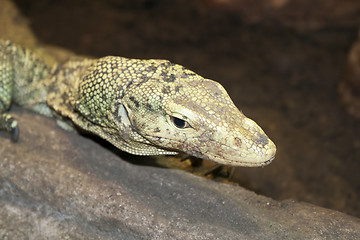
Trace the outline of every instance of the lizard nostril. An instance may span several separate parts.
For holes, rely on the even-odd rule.
[[[241,139],[237,137],[233,138],[235,139],[235,144],[240,147],[241,147],[242,143]]]

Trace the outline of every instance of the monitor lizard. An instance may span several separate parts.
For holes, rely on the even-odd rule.
[[[212,80],[204,78],[182,66],[166,60],[152,59],[132,59],[121,57],[109,56],[98,59],[75,57],[63,64],[49,66],[33,52],[9,41],[0,40],[0,130],[10,132],[12,141],[16,142],[19,137],[18,123],[7,111],[12,103],[46,116],[55,118],[60,126],[68,130],[80,129],[99,136],[123,151],[138,155],[176,154],[182,152],[200,158],[231,166],[263,166],[273,161],[276,151],[276,146],[256,123],[244,115],[235,105],[222,85]]]

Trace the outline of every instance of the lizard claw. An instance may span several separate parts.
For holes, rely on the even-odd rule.
[[[16,142],[18,141],[19,137],[19,128],[17,125],[16,127],[12,129],[10,133],[11,135],[11,141],[15,143]]]
[[[223,165],[218,164],[208,170],[204,173],[204,176],[207,176],[211,174],[215,175],[219,175],[219,174],[223,169]]]

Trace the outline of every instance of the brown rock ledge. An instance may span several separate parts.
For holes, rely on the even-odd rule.
[[[14,145],[5,134],[0,133],[0,239],[7,239],[360,239],[360,223],[359,219],[334,211],[308,204],[291,200],[278,202],[246,190],[240,187],[222,184],[198,177],[182,171],[134,165],[128,161],[123,160],[117,155],[89,138],[73,133],[68,133],[58,128],[53,120],[15,108],[14,116],[18,118],[21,129],[21,141]],[[152,161],[149,157],[143,161]]]

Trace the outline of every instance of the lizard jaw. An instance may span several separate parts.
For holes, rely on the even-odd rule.
[[[265,166],[271,163],[275,158],[276,150],[276,146],[270,139],[269,142],[266,146],[262,148],[262,151],[254,151],[252,147],[251,150],[245,151],[237,149],[233,149],[226,151],[221,151],[220,153],[214,152],[207,152],[203,157],[203,158],[216,162],[220,164],[229,165],[237,167],[239,166],[246,167],[260,167]]]
[[[199,142],[194,145],[168,138],[162,137],[162,140],[168,143],[171,141],[174,147],[172,151],[177,151],[184,152],[192,156],[215,162],[221,164],[233,166],[252,167],[261,167],[270,164],[274,160],[276,152],[276,146],[265,134],[260,138],[264,140],[260,143],[255,140],[248,141],[246,144],[245,140],[242,145],[226,144],[221,141],[211,140],[207,141],[207,145],[202,148]],[[148,135],[147,139],[154,144],[155,147],[161,145],[153,140],[159,139]],[[232,137],[228,136],[227,140]]]

